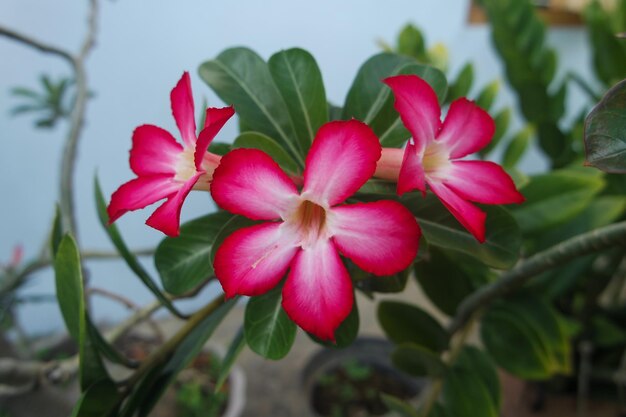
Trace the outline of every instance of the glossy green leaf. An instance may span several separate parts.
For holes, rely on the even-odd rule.
[[[166,237],[157,247],[154,257],[155,265],[160,275],[164,289],[171,294],[178,295],[184,294],[192,290],[212,276],[213,272],[210,255],[215,239],[226,222],[234,216],[227,212],[220,211],[182,224],[178,238]]]
[[[301,173],[301,170],[298,165],[294,160],[284,149],[284,148],[271,138],[259,132],[242,132],[235,140],[233,144],[233,148],[243,148],[258,149],[263,151],[266,153],[288,173],[294,175]]]
[[[594,199],[596,194],[600,192],[605,184],[603,178],[595,172],[589,170],[575,169],[560,170],[532,177],[530,183],[520,190],[526,199],[523,204],[512,209],[512,213],[522,229],[525,233],[536,233],[565,222],[573,218],[583,211]]]
[[[301,154],[305,156],[319,128],[328,121],[328,110],[325,91],[321,73],[313,56],[305,50],[297,48],[293,48],[274,54],[268,61],[270,73],[282,95],[285,102],[295,130]]]
[[[502,164],[505,169],[510,169],[514,168],[525,153],[529,145],[534,134],[534,130],[530,125],[517,133],[507,145],[504,152]]]
[[[472,87],[474,80],[474,68],[472,63],[469,62],[464,65],[459,73],[456,78],[454,82],[452,82],[449,88],[448,95],[446,101],[451,102],[462,97],[467,97]]]
[[[225,222],[215,237],[210,253],[210,264],[213,265],[216,253],[219,248],[225,239],[237,230],[257,224],[258,222],[254,221],[242,216],[234,216],[229,220]]]
[[[246,308],[244,320],[244,331],[246,342],[251,349],[258,354],[268,359],[279,360],[288,354],[295,340],[297,327],[289,318],[282,307],[282,285],[267,293],[259,296],[253,297],[248,301]]]
[[[465,346],[459,354],[455,362],[454,371],[461,369],[475,376],[478,381],[486,387],[496,409],[499,410],[501,405],[502,397],[499,378],[495,365],[489,356],[481,350],[472,346]]]
[[[102,380],[89,387],[79,398],[72,411],[71,417],[117,417],[117,412],[120,400],[116,386],[111,380]]]
[[[412,343],[426,348],[434,352],[441,352],[448,347],[449,339],[448,334],[443,328],[440,323],[433,318],[430,314],[416,306],[400,302],[392,301],[382,301],[378,306],[377,314],[379,322],[385,333],[392,342],[396,344]]]
[[[447,414],[456,417],[499,417],[499,411],[497,405],[494,401],[488,388],[475,373],[465,371],[462,369],[455,369],[446,375],[443,390],[443,402]]]
[[[360,323],[360,321],[357,302],[355,302],[351,311],[345,320],[340,324],[335,332],[335,341],[326,341],[318,338],[310,333],[306,334],[317,343],[326,347],[340,349],[349,347],[357,339]]]
[[[248,48],[239,47],[225,50],[214,59],[203,63],[199,69],[199,75],[216,93],[226,103],[234,105],[241,122],[247,129],[260,132],[280,141],[282,145],[286,146],[299,163],[304,164],[298,147],[294,128],[287,105],[273,79],[267,64],[260,56]]]
[[[388,87],[381,81],[390,76],[402,74],[415,74],[426,80],[432,86],[441,102],[445,96],[447,88],[447,82],[442,72],[432,67],[418,64],[411,58],[390,53],[382,53],[372,57],[362,65],[348,93],[343,110],[343,119],[355,118],[368,124],[378,136],[383,146],[399,146],[411,136],[403,126],[398,114],[393,106],[393,95]]]
[[[402,198],[401,202],[415,215],[422,229],[424,236],[430,245],[458,251],[473,256],[489,266],[502,269],[508,268],[518,260],[521,243],[521,237],[518,225],[510,214],[500,206],[485,206],[480,208],[487,213],[485,242],[481,244],[455,219],[433,194],[428,193],[425,199],[416,194]]]
[[[414,407],[398,398],[392,396],[381,392],[380,396],[382,400],[388,409],[402,417],[420,417],[417,411]]]
[[[453,316],[460,303],[475,289],[470,274],[462,268],[463,264],[460,262],[456,262],[442,251],[431,248],[429,252],[429,257],[415,264],[415,275],[422,289],[426,295],[433,303],[437,308],[449,316]]]
[[[139,262],[136,256],[130,250],[125,243],[116,225],[114,224],[108,225],[108,216],[106,208],[106,204],[97,176],[94,179],[94,193],[98,216],[100,223],[107,233],[111,241],[128,266],[160,302],[173,314],[179,317],[184,317],[174,306],[170,300],[164,295],[148,273]]]
[[[232,368],[240,354],[247,344],[245,339],[243,326],[240,328],[231,342],[225,356],[221,362],[221,366],[213,390],[214,393],[218,393],[230,374]]]
[[[585,137],[586,163],[603,171],[619,173],[626,173],[626,79],[608,91],[600,103],[594,108],[585,121]]]
[[[436,353],[422,346],[411,343],[406,343],[397,347],[393,352],[391,358],[395,367],[414,376],[418,376],[441,377],[447,372],[447,367]]]

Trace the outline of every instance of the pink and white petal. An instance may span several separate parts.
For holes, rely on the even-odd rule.
[[[153,175],[155,176],[141,177],[132,180],[122,185],[112,194],[110,203],[107,208],[109,219],[109,224],[111,224],[128,211],[132,211],[143,208],[175,193],[179,190],[182,184],[173,180],[173,177],[169,175]]]
[[[194,147],[196,140],[196,130],[194,104],[192,94],[190,77],[188,72],[185,72],[171,92],[170,96],[172,113],[182,137],[187,147]]]
[[[349,121],[336,121],[327,123],[320,128],[314,140],[306,159],[304,174],[304,182],[303,193],[308,195],[319,204],[331,206],[342,202],[356,192],[374,173],[376,169],[376,163],[381,155],[381,146],[378,139],[370,127],[363,123],[354,119]]]
[[[295,255],[299,249],[294,242],[297,237],[293,235],[279,223],[264,223],[238,230],[226,238],[216,253],[214,263],[215,274],[222,286],[227,297],[232,297],[238,294],[252,296],[263,294],[277,285],[284,276]]]
[[[459,222],[482,244],[485,240],[485,224],[486,214],[475,206],[462,198],[444,184],[431,182],[429,185],[434,193],[435,193],[444,205]]]
[[[436,93],[428,83],[416,75],[400,75],[387,78],[384,81],[392,90],[395,97],[395,107],[399,114],[404,124],[411,133],[415,142],[418,153],[421,153],[428,142],[436,137],[441,127],[441,112]]]
[[[404,150],[397,148],[382,148],[381,156],[377,163],[376,170],[374,174],[375,177],[389,180],[397,182],[404,157]]]
[[[354,300],[351,280],[332,242],[324,239],[306,249],[299,250],[292,263],[291,269],[282,291],[283,297],[282,305],[289,317],[301,328],[323,340],[335,340],[334,332],[345,319],[351,311]]]
[[[362,269],[379,276],[391,275],[406,269],[413,261],[417,253],[421,231],[414,217],[408,209],[398,202],[387,200],[374,202],[340,206],[332,208],[329,217],[332,221],[330,227],[335,245],[339,251]]]
[[[407,144],[404,152],[402,164],[400,169],[397,187],[397,191],[398,195],[402,195],[407,192],[414,190],[420,190],[424,194],[426,190],[425,183],[425,174],[420,156],[418,156],[416,147],[411,140]]]
[[[252,149],[236,149],[223,156],[213,175],[211,186],[211,193],[215,202],[222,208],[233,213],[243,215],[254,220],[267,220],[278,219],[290,209],[298,195],[295,185],[270,156],[260,150]]]
[[[170,133],[159,127],[152,125],[142,125],[135,129],[133,133],[132,140],[133,144],[130,153],[130,168],[139,176],[157,174],[169,174],[174,175],[176,171],[176,166],[180,155],[183,151],[182,145],[178,143]]]
[[[179,235],[180,230],[180,214],[184,201],[202,173],[196,173],[195,175],[182,184],[177,193],[168,197],[167,201],[157,208],[151,216],[147,219],[146,224],[164,233],[169,236],[175,237]]]
[[[205,120],[205,125],[203,129],[200,133],[197,140],[194,158],[196,167],[198,170],[202,169],[202,162],[208,147],[216,135],[224,125],[234,114],[234,108],[231,106],[228,107],[220,108],[207,108]]]
[[[489,114],[474,103],[464,98],[459,98],[452,103],[450,107],[437,141],[446,144],[450,153],[450,159],[457,159],[476,152],[484,148],[491,140],[495,131],[495,123]]]
[[[511,177],[506,173],[502,167],[495,163],[487,161],[453,161],[451,171],[444,181],[445,185],[453,191],[463,199],[479,203],[490,204],[504,204],[521,203],[525,200],[523,196],[517,189]]]

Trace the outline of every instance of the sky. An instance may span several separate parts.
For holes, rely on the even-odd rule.
[[[133,128],[147,122],[177,133],[170,111],[169,93],[184,71],[190,71],[197,108],[205,97],[212,106],[223,105],[197,75],[198,66],[231,46],[248,46],[266,59],[279,50],[297,46],[309,50],[320,65],[329,101],[341,104],[359,67],[366,59],[380,51],[377,40],[392,42],[403,25],[413,23],[424,32],[429,46],[441,42],[449,48],[450,74],[455,75],[466,61],[473,61],[478,88],[495,79],[503,79],[502,67],[491,47],[488,30],[483,26],[470,26],[466,20],[470,0],[393,0],[385,2],[370,0],[317,1],[313,2],[282,0],[216,2],[205,0],[100,0],[97,44],[87,61],[88,81],[93,97],[88,104],[85,127],[81,139],[75,187],[80,240],[84,249],[111,250],[111,246],[97,221],[93,197],[93,177],[97,173],[106,196],[133,176],[127,164]],[[0,207],[0,263],[7,261],[15,244],[23,245],[27,259],[36,255],[49,231],[57,198],[61,150],[68,126],[64,122],[52,130],[33,129],[31,116],[12,117],[9,110],[19,103],[9,92],[15,86],[35,87],[39,76],[44,73],[58,79],[71,74],[67,64],[61,60],[0,37],[0,189],[2,196]],[[86,30],[87,1],[54,0],[3,0],[0,4],[0,25],[74,52],[79,48]],[[579,29],[552,29],[548,37],[549,44],[559,50],[559,78],[572,69],[593,83],[585,34]],[[87,264],[92,286],[119,291],[140,305],[152,300],[151,296],[121,262],[99,262]],[[19,309],[19,318],[26,330],[37,334],[59,330],[63,325],[55,303],[40,303]],[[125,215],[118,223],[129,245],[135,249],[157,245],[163,235],[143,224],[151,211],[147,209]],[[183,208],[183,221],[206,214],[215,208],[208,194],[192,194]],[[111,301],[97,299],[94,305],[97,321],[118,321],[128,313],[125,308]],[[23,294],[54,294],[53,273],[44,271],[33,276]],[[230,121],[215,140],[228,142],[236,138],[236,122]],[[572,88],[568,100],[572,116],[581,110],[582,94]],[[541,170],[542,160],[532,152],[521,163],[527,171]],[[515,106],[514,95],[507,91],[499,95],[496,107]],[[219,289],[211,287],[187,308],[200,305]],[[148,259],[145,266],[156,276],[156,271]]]

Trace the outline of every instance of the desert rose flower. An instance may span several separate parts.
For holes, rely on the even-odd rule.
[[[472,203],[493,204],[521,203],[525,199],[517,190],[510,176],[495,162],[459,159],[483,149],[491,140],[495,129],[493,120],[488,113],[466,98],[457,99],[451,104],[444,123],[440,121],[441,111],[435,92],[424,80],[414,75],[401,75],[388,78],[384,81],[392,90],[395,97],[395,108],[399,113],[402,121],[412,135],[405,149],[384,148],[375,173],[376,177],[397,181],[397,193],[401,195],[412,190],[419,190],[425,195],[427,185],[461,224],[481,242],[485,241],[485,222],[486,214]]]
[[[112,195],[108,210],[110,224],[127,212],[143,208],[162,199],[168,199],[147,219],[146,224],[171,236],[179,235],[180,213],[184,200],[192,189],[209,191],[213,173],[220,160],[220,156],[207,152],[207,148],[217,133],[234,113],[233,107],[217,108],[207,108],[206,113],[205,126],[197,137],[196,132],[195,115],[189,75],[186,71],[170,94],[173,115],[183,140],[183,144],[178,143],[170,133],[159,127],[152,125],[143,125],[134,130],[132,139],[133,143],[130,153],[130,167],[138,177],[120,186]]]
[[[333,340],[335,330],[351,311],[354,302],[351,279],[341,259],[340,254],[350,259],[362,269],[377,275],[390,275],[401,271],[410,265],[417,253],[420,230],[414,217],[403,205],[393,201],[383,201],[342,205],[344,201],[358,190],[374,173],[381,151],[378,139],[366,124],[353,120],[330,122],[320,128],[306,159],[302,189],[299,193],[295,184],[266,153],[252,149],[236,149],[224,156],[214,175],[211,191],[216,204],[230,212],[266,222],[236,231],[225,240],[216,253],[214,264],[215,273],[228,298],[238,294],[252,296],[263,294],[279,284],[289,269],[282,291],[282,306],[290,318],[303,329],[324,340]]]

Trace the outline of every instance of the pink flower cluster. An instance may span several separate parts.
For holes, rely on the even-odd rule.
[[[283,308],[292,320],[302,328],[322,339],[333,340],[336,329],[351,311],[354,301],[352,281],[340,256],[346,257],[363,270],[381,276],[392,275],[409,267],[417,254],[421,231],[412,213],[399,202],[388,200],[365,203],[345,204],[372,176],[397,181],[398,195],[417,189],[425,194],[427,185],[466,229],[482,242],[485,238],[485,213],[470,203],[497,204],[520,203],[523,199],[510,178],[499,165],[491,162],[458,160],[487,146],[494,132],[494,122],[488,114],[473,103],[463,98],[452,103],[444,123],[440,121],[441,110],[433,89],[417,76],[396,76],[384,80],[394,93],[396,109],[412,136],[405,149],[382,149],[377,137],[367,125],[356,120],[330,122],[320,128],[306,158],[301,188],[263,151],[252,149],[236,149],[221,158],[206,151],[210,142],[234,112],[232,107],[207,109],[205,126],[197,137],[189,76],[186,72],[171,94],[172,111],[183,140],[182,146],[167,131],[151,125],[141,126],[134,131],[129,164],[138,177],[121,186],[112,196],[108,209],[111,223],[128,211],[139,209],[162,199],[167,199],[148,219],[147,224],[172,236],[179,234],[180,212],[185,196],[193,189],[210,191],[216,203],[224,210],[263,222],[237,231],[225,239],[215,255],[214,269],[227,297],[238,295],[256,296],[282,284]]]

